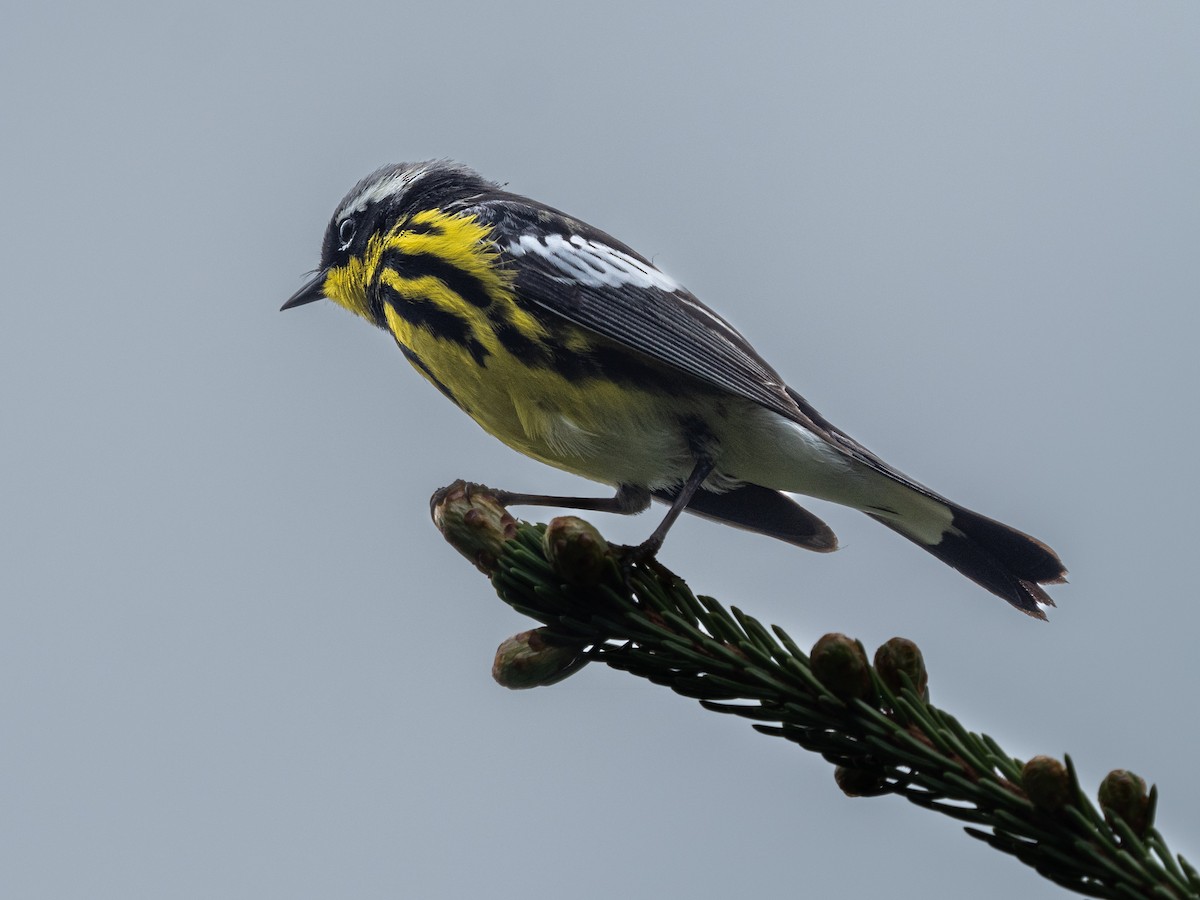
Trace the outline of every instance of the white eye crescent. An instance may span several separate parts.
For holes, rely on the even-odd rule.
[[[355,236],[357,225],[353,217],[348,217],[339,224],[338,233],[341,244],[339,249],[343,251],[347,249]]]

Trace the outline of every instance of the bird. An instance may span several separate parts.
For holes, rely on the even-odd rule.
[[[319,267],[282,307],[283,311],[326,298],[389,333],[412,367],[486,431],[528,457],[616,489],[612,497],[566,497],[498,491],[503,503],[631,514],[643,512],[657,499],[669,508],[646,540],[629,551],[635,561],[653,559],[672,525],[684,511],[819,552],[835,551],[838,539],[828,525],[790,496],[798,494],[856,509],[890,528],[1029,616],[1046,619],[1042,607],[1055,605],[1043,586],[1064,582],[1066,571],[1056,552],[1038,539],[953,502],[898,471],[826,419],[767,363],[739,331],[646,257],[583,220],[508,190],[458,162],[442,159],[386,165],[359,181],[339,203],[325,231]]]

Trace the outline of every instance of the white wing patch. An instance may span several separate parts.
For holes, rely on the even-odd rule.
[[[562,273],[562,277],[592,287],[612,287],[632,286],[642,288],[653,287],[675,295],[675,299],[706,321],[715,330],[724,333],[729,339],[741,342],[745,340],[731,324],[688,294],[678,282],[658,269],[605,244],[574,235],[568,239],[559,233],[542,237],[526,233],[505,248],[511,255],[518,256],[533,253],[545,259]],[[768,386],[777,386],[775,382],[767,381]]]
[[[533,234],[525,234],[505,248],[513,256],[522,256],[528,253],[534,253],[549,262],[571,280],[590,287],[619,287],[631,285],[642,288],[654,287],[667,292],[680,291],[680,284],[656,268],[608,245],[573,235],[569,239],[560,234],[551,234],[542,238]]]

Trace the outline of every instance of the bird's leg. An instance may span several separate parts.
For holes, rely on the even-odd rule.
[[[652,495],[650,490],[643,486],[624,484],[619,486],[614,496],[607,498],[569,497],[520,493],[490,489],[486,485],[464,482],[455,482],[466,491],[468,498],[473,490],[487,491],[492,494],[500,505],[506,507],[511,505],[546,506],[630,515],[643,512],[650,506]],[[627,548],[623,556],[625,565],[648,561],[653,558],[661,547],[667,533],[714,467],[714,462],[706,456],[699,459],[690,475],[673,499],[665,516],[647,539],[638,545]],[[454,485],[435,493],[431,500],[431,508],[439,502]]]
[[[568,497],[528,494],[505,491],[491,491],[502,506],[516,505],[546,506],[630,515],[643,512],[650,506],[651,494],[647,488],[631,485],[620,485],[614,496],[609,498]]]
[[[703,457],[698,460],[694,469],[672,502],[665,517],[644,542],[630,549],[625,558],[626,563],[644,562],[654,557],[661,547],[667,533],[686,507],[701,485],[714,468],[714,463],[709,457]]]
[[[646,488],[630,485],[621,485],[614,496],[609,498],[568,497],[520,493],[495,489],[483,484],[461,480],[435,491],[430,500],[431,512],[452,491],[461,490],[469,501],[474,492],[490,494],[502,507],[513,505],[546,506],[621,514],[637,514],[649,508],[651,501],[651,492]]]

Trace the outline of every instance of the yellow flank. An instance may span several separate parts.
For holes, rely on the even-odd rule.
[[[529,366],[500,348],[478,365],[462,345],[438,337],[426,329],[412,326],[390,307],[385,305],[386,326],[424,364],[416,369],[449,391],[456,401],[482,428],[516,450],[544,463],[612,484],[639,481],[646,471],[661,471],[673,457],[685,454],[687,448],[665,440],[665,425],[675,421],[679,406],[665,396],[600,379],[573,381],[548,368]],[[634,434],[659,437],[634,446],[623,437]]]
[[[467,322],[473,337],[489,352],[495,352],[500,345],[488,324],[486,313],[468,302],[439,279],[433,276],[405,277],[390,269],[384,269],[380,274],[380,283],[387,285],[401,297],[419,303],[430,303],[452,313]],[[385,303],[385,312],[389,329],[402,344],[410,347],[413,334],[418,328],[394,313],[392,306]]]
[[[393,228],[387,239],[388,246],[406,254],[425,254],[438,257],[476,279],[489,296],[506,310],[506,318],[525,336],[535,340],[546,333],[537,320],[516,305],[512,292],[513,273],[497,265],[500,254],[491,239],[491,227],[480,224],[474,215],[452,215],[433,209],[419,212]],[[412,231],[406,227],[409,223],[433,227],[433,231]],[[464,301],[459,301],[462,307],[470,306]],[[480,310],[470,307],[477,314]]]
[[[373,285],[381,284],[411,305],[428,304],[464,323],[468,337],[485,352],[481,364],[462,340],[448,339],[418,321],[409,321],[384,298],[381,324],[421,365],[414,364],[423,375],[448,391],[458,404],[487,431],[520,452],[551,465],[611,483],[640,483],[648,470],[660,471],[671,457],[686,456],[687,448],[676,444],[675,429],[664,426],[679,414],[679,403],[657,393],[599,379],[570,380],[548,366],[531,365],[508,352],[497,337],[494,326],[506,322],[532,342],[541,343],[549,337],[544,325],[517,304],[512,288],[513,274],[499,265],[500,253],[491,239],[491,230],[469,215],[453,215],[427,209],[399,222],[382,240],[372,237],[365,254],[328,273],[324,293],[351,311],[373,321],[369,300]],[[435,275],[406,276],[381,264],[385,251],[439,258],[472,278],[492,301],[486,309],[472,303]],[[556,337],[573,353],[586,354],[597,338],[574,328]],[[661,436],[635,448],[621,437],[635,434]]]

